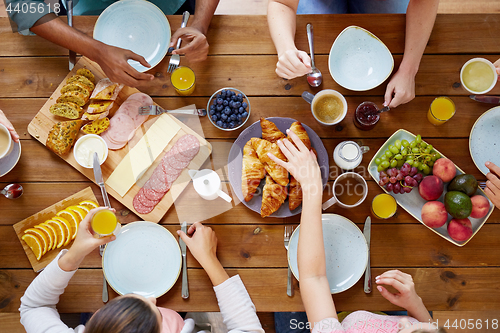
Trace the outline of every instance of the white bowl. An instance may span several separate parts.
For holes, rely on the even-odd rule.
[[[385,81],[390,75],[394,67],[394,60],[391,53],[385,44],[374,35],[365,29],[357,26],[349,26],[340,33],[334,42],[330,51],[328,63],[331,76],[338,84],[347,89],[355,91],[366,91],[375,88]]]
[[[495,84],[496,86],[498,76],[494,64],[488,60],[483,58],[473,58],[466,62],[462,67],[460,73],[460,78],[462,86],[469,92],[473,94],[478,94],[478,95],[487,93],[494,88]],[[482,62],[488,65],[492,71],[494,75],[494,79],[492,83],[486,90],[480,91],[474,91],[470,89],[464,84],[463,79],[463,75],[465,67],[471,63],[473,62]]]
[[[78,158],[77,153],[78,149],[79,149],[82,142],[90,137],[94,137],[99,139],[98,140],[103,144],[104,150],[104,157],[102,161],[100,161],[100,166],[104,163],[108,156],[108,148],[107,144],[104,139],[100,136],[95,134],[86,134],[78,139],[73,149],[73,154],[75,159],[79,165],[85,168],[91,168],[93,167],[93,163],[90,164],[90,166],[85,164],[85,163]]]

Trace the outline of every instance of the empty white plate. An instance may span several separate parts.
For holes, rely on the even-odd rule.
[[[490,171],[485,165],[485,162],[490,161],[500,167],[500,137],[498,134],[500,130],[500,107],[498,106],[487,111],[480,116],[473,126],[471,132],[469,142],[469,147],[471,156],[477,168],[485,175]]]

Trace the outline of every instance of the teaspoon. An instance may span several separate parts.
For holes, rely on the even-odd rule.
[[[318,87],[322,82],[322,75],[320,71],[315,66],[314,55],[313,34],[313,28],[312,24],[308,23],[306,29],[307,27],[307,34],[310,52],[311,61],[312,69],[311,73],[307,74],[307,80],[310,86],[314,87]]]
[[[7,198],[10,199],[16,199],[20,197],[23,193],[23,187],[19,184],[9,184],[2,190],[0,192],[2,194]]]

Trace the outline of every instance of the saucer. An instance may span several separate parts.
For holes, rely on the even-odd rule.
[[[1,160],[0,161],[0,177],[2,177],[11,171],[17,164],[20,158],[21,154],[21,147],[20,142],[14,142],[14,145],[12,150],[11,153],[6,156]]]

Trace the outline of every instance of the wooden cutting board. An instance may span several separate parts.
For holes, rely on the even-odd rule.
[[[110,187],[106,185],[107,192],[144,220],[158,223],[191,180],[187,169],[199,169],[210,155],[212,150],[210,143],[176,118],[169,114],[168,116],[181,127],[179,131],[149,169],[123,197]],[[135,211],[132,202],[134,197],[141,187],[137,184],[144,184],[158,163],[164,155],[175,143],[181,137],[186,134],[194,135],[200,142],[200,148],[199,152],[174,183],[171,188],[157,205],[153,211],[148,214],[140,214]],[[88,69],[94,74],[97,81],[106,77],[99,65],[86,58],[82,57],[57,88],[30,123],[28,127],[28,132],[45,146],[49,131],[56,122],[69,120],[52,114],[49,110],[50,106],[56,103],[57,98],[61,95],[60,91],[68,78],[76,74],[77,70],[84,67]],[[101,166],[104,182],[109,177],[135,143],[142,137],[157,116],[150,116],[146,122],[136,131],[135,135],[126,146],[119,150],[109,150],[108,158]],[[73,149],[62,158],[92,181],[95,182],[93,170],[84,168],[77,163],[73,156]],[[139,92],[137,89],[125,86],[119,94],[110,112],[110,118],[121,104],[132,94]],[[81,131],[78,138],[86,134]]]
[[[30,248],[21,238],[23,236],[26,229],[31,228],[50,219],[56,215],[56,213],[70,206],[76,205],[85,200],[91,200],[95,202],[98,202],[90,186],[83,190],[72,195],[56,203],[33,215],[13,225],[14,229],[32,266],[35,272],[38,272],[47,266],[58,254],[63,249],[69,249],[73,243],[73,240],[66,246],[49,251],[41,257],[40,261],[38,261]]]

